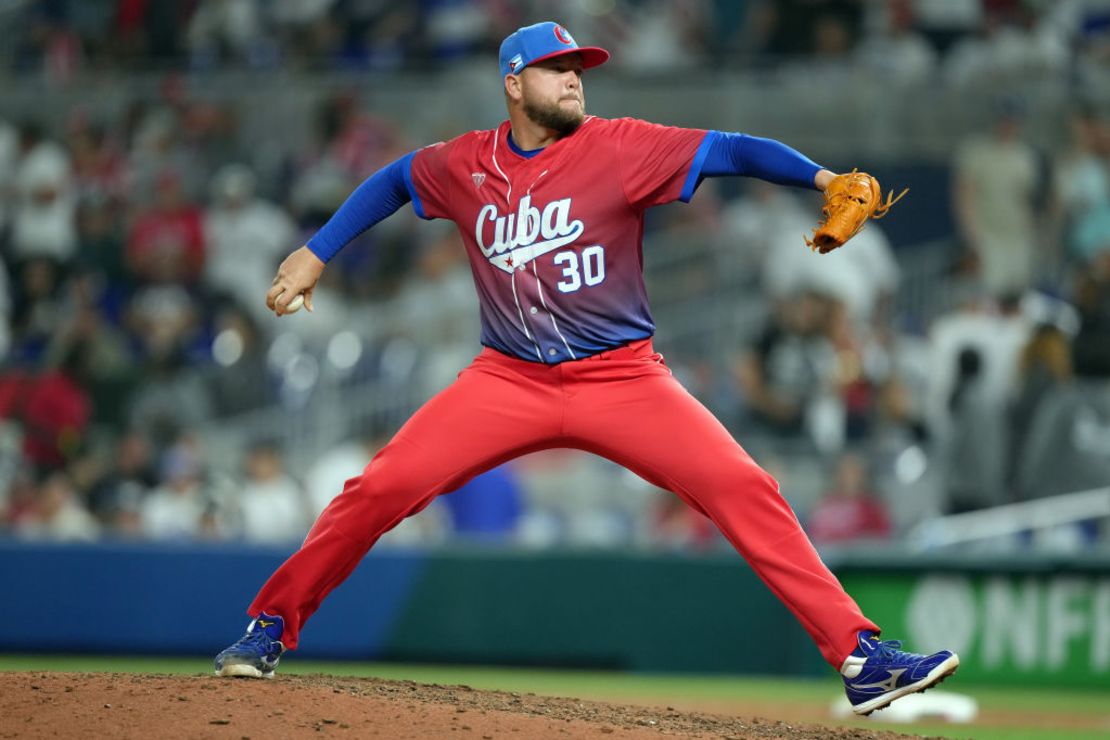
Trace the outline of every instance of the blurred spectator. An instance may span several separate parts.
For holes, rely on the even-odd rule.
[[[869,74],[901,83],[920,83],[929,81],[934,75],[938,60],[937,52],[925,36],[915,28],[915,7],[912,0],[890,0],[884,3],[875,3],[870,5],[875,27],[865,37],[857,50],[857,57]]]
[[[976,348],[963,347],[957,357],[955,382],[947,407],[950,423],[943,447],[947,473],[947,490],[946,513],[952,514],[998,505],[1006,502],[1003,490],[1006,470],[1006,456],[1010,443],[1006,432],[1005,419],[992,401],[983,373],[983,357]]]
[[[951,39],[972,32],[983,24],[985,5],[981,0],[913,0],[917,23],[928,36],[938,39],[941,46],[948,46]]]
[[[19,132],[4,119],[0,118],[0,235],[4,234],[8,224],[9,216],[14,206],[14,181],[17,164],[19,157],[20,139]]]
[[[983,297],[973,288],[955,308],[937,318],[930,329],[930,358],[929,418],[933,432],[943,436],[948,428],[953,399],[965,395],[971,382],[982,388],[987,405],[996,410],[1004,409],[1014,396],[1018,386],[1019,358],[1031,335],[1033,326],[1020,310],[1020,296],[1008,296],[998,301]],[[972,349],[975,359],[967,352]]]
[[[983,3],[984,15],[975,33],[964,37],[952,47],[945,63],[945,75],[950,84],[964,86],[986,80],[995,84],[1009,80],[1021,82],[1062,73],[1066,68],[1070,57],[1068,41],[1053,24],[1039,24],[1031,3],[1007,2],[1003,3]]]
[[[255,177],[248,167],[240,165],[226,165],[218,171],[211,183],[211,204],[205,215],[204,224],[206,249],[204,276],[206,285],[211,291],[225,295],[248,309],[257,321],[270,316],[263,299],[271,285],[277,266],[283,257],[294,248],[297,236],[294,222],[282,209],[255,196]]]
[[[1057,162],[1053,184],[1053,214],[1058,224],[1069,261],[1083,263],[1095,258],[1099,253],[1110,251],[1110,126],[1092,110],[1078,110],[1071,119],[1072,146]]]
[[[792,286],[787,283],[788,275],[781,275],[770,267],[781,257],[775,253],[789,242],[813,229],[813,216],[803,206],[793,190],[755,179],[749,179],[744,182],[744,192],[724,208],[721,219],[724,236],[729,243],[722,256],[725,278],[750,281],[753,276],[763,272],[763,288],[771,296],[781,296],[790,292]]]
[[[272,443],[258,443],[248,452],[245,463],[246,479],[237,500],[243,535],[246,541],[254,543],[286,543],[302,539],[308,530],[308,507],[299,485],[285,473],[279,449]]]
[[[1104,488],[1110,479],[1110,397],[1103,380],[1093,384],[1077,378],[1077,382],[1052,388],[1043,398],[1026,433],[1016,465],[1015,486],[1017,497],[1023,500]]]
[[[268,18],[283,41],[283,48],[290,61],[304,63],[308,61],[319,63],[331,55],[339,41],[338,19],[332,20],[336,0],[273,0],[267,4]]]
[[[1019,361],[1019,386],[1014,405],[1015,427],[1019,429],[1027,428],[1029,419],[1041,399],[1053,388],[1067,384],[1074,377],[1069,337],[1057,327],[1050,324],[1042,324],[1035,329],[1022,351]]]
[[[67,144],[73,160],[74,188],[79,199],[94,198],[118,202],[125,197],[125,174],[122,156],[109,139],[105,127],[85,121],[80,115],[71,125]]]
[[[213,411],[222,416],[260,408],[273,400],[274,396],[267,363],[266,348],[257,326],[244,309],[234,304],[227,304],[218,311],[215,323],[215,335],[212,345],[212,357],[215,363],[208,377],[208,384],[212,392]]]
[[[513,472],[521,482],[525,503],[517,530],[516,542],[530,549],[557,546],[601,548],[631,544],[642,531],[653,531],[656,523],[655,508],[658,502],[658,490],[606,460],[574,449],[550,449],[525,455],[513,461]]]
[[[1098,205],[1082,217],[1076,225],[1072,242],[1072,253],[1080,264],[1089,260],[1096,260],[1102,255],[1110,251],[1110,200]]]
[[[6,266],[0,260],[0,364],[6,359],[11,345],[11,335],[13,302],[12,287]]]
[[[1037,232],[1033,200],[1038,179],[1037,155],[1022,135],[1022,104],[1013,98],[998,103],[992,130],[988,135],[969,139],[960,146],[955,159],[954,209],[963,242],[978,261],[978,274],[986,288],[994,295],[1025,291],[1031,284],[1037,256],[1034,252]]]
[[[508,541],[517,531],[523,508],[521,485],[510,465],[502,465],[475,477],[442,499],[448,513],[452,534],[457,537],[472,540],[495,541]]]
[[[391,433],[367,433],[338,445],[321,455],[309,469],[305,477],[312,516],[317,517],[330,502],[343,491],[347,481],[358,476],[390,439]],[[381,538],[378,546],[429,546],[443,541],[449,533],[450,523],[443,501],[434,501],[422,511],[401,521]]]
[[[1019,296],[1008,296],[997,302],[971,297],[955,310],[937,319],[931,330],[932,353],[930,359],[929,419],[932,432],[937,436],[948,477],[948,514],[1002,503],[1006,500],[1005,483],[1011,446],[1008,410],[1018,390],[1019,358],[1032,333],[1032,322],[1021,312]]]
[[[1106,157],[1110,152],[1110,133],[1107,129],[1107,125],[1093,108],[1083,107],[1073,111],[1070,117],[1070,140],[1068,148],[1056,159],[1053,175],[1053,193],[1055,203],[1067,221],[1072,222],[1110,200],[1110,174]]]
[[[810,418],[810,431],[821,450],[827,453],[838,451],[847,443],[860,442],[872,436],[876,425],[882,423],[887,424],[886,433],[892,432],[892,425],[905,425],[913,422],[906,397],[907,391],[898,373],[894,353],[894,339],[890,332],[861,325],[851,317],[851,309],[838,299],[829,303],[827,322],[829,340],[836,352],[836,362],[831,391],[821,401],[823,407]]]
[[[432,60],[449,61],[468,56],[488,45],[489,26],[486,12],[481,3],[470,0],[425,0],[424,9],[425,42]]]
[[[804,290],[815,291],[833,298],[845,306],[852,322],[862,326],[871,324],[882,304],[890,299],[898,285],[899,269],[889,242],[878,224],[870,224],[852,239],[850,248],[820,255],[800,245],[797,230],[778,232],[769,250],[763,268],[763,285],[770,297],[781,300]]]
[[[324,143],[323,157],[343,173],[349,185],[353,187],[391,160],[405,153],[401,148],[400,136],[395,125],[364,110],[363,103],[355,92],[344,92],[336,95],[326,100],[319,111],[319,124]]]
[[[70,23],[69,3],[41,1],[28,3],[20,22],[27,29],[22,43],[16,52],[18,66],[51,82],[67,82],[81,60],[81,40],[74,32]]]
[[[424,346],[437,346],[437,351],[420,367],[422,386],[426,395],[439,391],[455,379],[459,369],[472,359],[479,344],[477,315],[478,304],[473,285],[473,280],[462,243],[456,231],[452,229],[436,229],[434,236],[423,244],[417,259],[415,275],[410,274],[400,290],[390,303],[390,333],[413,340]]]
[[[143,534],[148,538],[158,540],[170,540],[193,539],[214,534],[210,529],[211,521],[210,517],[214,504],[203,485],[202,463],[195,441],[183,436],[162,455],[159,471],[161,482],[142,502],[140,513]]]
[[[137,292],[128,307],[125,319],[129,329],[138,340],[144,354],[153,357],[184,351],[190,345],[201,319],[200,310],[192,295],[182,285],[169,283],[146,286]]]
[[[156,107],[150,107],[148,103],[140,101],[133,105],[125,121],[126,132],[129,136],[129,146],[126,157],[126,177],[128,202],[138,209],[145,209],[154,204],[163,193],[164,186],[171,177],[176,179],[176,185],[188,196],[199,195],[208,174],[201,169],[207,163],[202,152],[188,146],[184,139],[184,124],[182,119],[187,107],[183,99],[184,92],[176,79],[170,78],[163,86],[161,99]]]
[[[65,354],[58,366],[37,374],[9,371],[0,378],[0,417],[13,419],[21,423],[24,437],[23,450],[25,458],[33,464],[46,468],[60,467],[77,452],[83,440],[86,427],[92,414],[90,399],[80,383],[82,370],[82,354],[75,348]]]
[[[307,229],[319,229],[360,183],[384,165],[405,153],[405,146],[399,133],[392,123],[361,111],[359,97],[349,90],[327,98],[319,106],[316,116],[316,144],[303,163],[291,190],[290,201],[298,224]],[[344,281],[368,284],[366,263],[372,256],[407,255],[411,250],[365,250],[358,248],[367,241],[391,241],[391,236],[401,235],[401,241],[407,239],[405,215],[395,215],[347,248],[335,259],[346,268],[342,272],[351,274]]]
[[[46,362],[57,363],[69,353],[76,354],[82,386],[89,394],[95,412],[94,423],[115,425],[122,424],[126,398],[136,379],[130,338],[101,310],[104,282],[97,274],[81,273],[72,277],[67,286],[64,310],[59,314],[46,350]]]
[[[1056,390],[1065,386],[1072,380],[1073,372],[1070,343],[1067,335],[1057,327],[1050,324],[1040,324],[1034,331],[1022,350],[1019,362],[1018,389],[1010,409],[1011,440],[1009,474],[1014,475],[1018,468],[1017,461],[1021,459],[1023,449],[1033,425],[1038,410],[1046,398]]]
[[[707,44],[710,22],[711,5],[703,0],[649,0],[637,3],[635,11],[613,16],[611,22],[617,24],[614,54],[614,62],[636,73],[676,73],[693,68],[700,62]]]
[[[336,4],[336,0],[272,0],[269,4],[269,14],[272,21],[280,25],[303,26],[322,19],[331,9]]]
[[[262,12],[257,0],[201,0],[189,21],[186,37],[192,65],[196,68],[209,68],[224,58],[239,62],[250,61],[258,51],[263,29],[262,24]]]
[[[180,60],[182,44],[182,33],[188,26],[188,18],[195,7],[195,3],[182,3],[175,0],[119,0],[114,22],[115,42],[112,47],[112,52],[140,63],[150,64],[154,62],[165,65]]]
[[[144,500],[157,483],[154,465],[154,452],[148,440],[133,430],[123,434],[117,442],[110,465],[103,475],[92,484],[89,496],[89,507],[106,529],[116,536],[142,536],[141,508]]]
[[[29,364],[39,362],[52,335],[62,319],[64,298],[62,270],[55,261],[48,258],[35,258],[21,262],[17,268],[11,320],[14,353]]]
[[[76,235],[74,225],[75,200],[72,185],[71,163],[64,149],[57,143],[47,140],[43,131],[37,124],[27,123],[20,130],[20,148],[21,156],[14,175],[15,205],[13,214],[11,243],[12,253],[16,260],[49,259],[60,265],[66,264],[73,256],[76,246]]]
[[[1075,75],[1080,84],[1098,84],[1110,58],[1110,24],[1107,20],[1107,10],[1104,0],[1083,0],[1072,3],[1054,3],[1049,10],[1046,25],[1057,24],[1064,32],[1071,46],[1077,53]]]
[[[151,295],[149,311],[136,310],[145,316],[149,355],[146,366],[143,370],[144,382],[135,389],[129,404],[129,424],[161,446],[165,444],[183,428],[194,428],[211,418],[212,406],[210,391],[198,369],[189,365],[181,337],[185,320],[183,316],[189,309],[186,303],[188,295],[181,293],[166,297],[168,305],[162,307],[161,300]]]
[[[114,318],[118,318],[133,288],[133,278],[125,263],[124,231],[119,209],[104,195],[89,195],[80,202],[76,215],[79,247],[74,266],[76,270],[95,277],[99,282],[101,306]]]
[[[334,445],[318,457],[305,474],[305,482],[312,516],[314,520],[334,498],[342,492],[346,481],[359,475],[388,439],[371,435],[360,438],[350,439],[340,444]]]
[[[1110,249],[1110,181],[1110,132],[1107,125],[1094,110],[1084,108],[1071,113],[1071,139],[1068,149],[1058,157],[1052,175],[1052,215],[1057,223],[1061,241],[1072,260],[1086,261],[1099,251]]]
[[[368,2],[355,3],[345,6],[350,14],[346,22],[342,24],[345,30],[341,59],[345,65],[364,67],[374,70],[395,70],[416,57],[421,18],[420,8],[411,4],[396,4],[372,0]]]
[[[109,54],[112,38],[112,27],[117,3],[65,3],[68,14],[68,24],[79,40],[83,63],[88,67],[102,67]]]
[[[26,538],[62,541],[91,541],[96,539],[99,533],[99,527],[93,516],[82,506],[77,492],[68,476],[62,472],[53,472],[42,482],[38,492],[33,516],[23,521],[17,529],[18,534]]]
[[[159,177],[156,202],[151,209],[137,217],[129,233],[126,251],[127,264],[131,272],[145,282],[193,284],[199,279],[205,262],[205,246],[202,213],[186,199],[179,175],[167,171]]]
[[[767,429],[789,436],[802,437],[814,403],[828,390],[835,371],[836,355],[827,335],[829,300],[825,297],[808,291],[777,303],[772,318],[755,344],[748,349],[734,370],[749,409]]]
[[[240,136],[238,112],[234,106],[206,100],[187,100],[184,81],[176,81],[168,94],[177,109],[181,126],[181,146],[188,156],[188,167],[180,172],[186,193],[193,199],[201,199],[210,183],[209,176],[226,164],[241,161],[245,157],[240,144]]]
[[[1077,290],[1077,304],[1080,314],[1080,328],[1073,344],[1073,359],[1076,376],[1103,379],[1110,378],[1110,250],[1095,256],[1081,273]]]
[[[0,510],[0,524],[4,525],[0,531],[17,531],[25,526],[30,526],[37,516],[38,498],[38,489],[30,466],[23,464],[16,469],[5,492],[4,508]]]
[[[866,461],[860,454],[846,452],[837,462],[833,485],[810,512],[806,528],[809,535],[816,545],[839,544],[863,540],[884,540],[890,537],[891,531],[890,519],[885,505],[875,493]]]
[[[828,82],[838,83],[851,76],[854,72],[851,55],[858,36],[857,31],[847,19],[836,13],[821,13],[816,18],[812,32],[811,58],[809,68],[818,78]]]
[[[720,541],[721,535],[709,518],[688,505],[678,496],[670,492],[662,492],[655,514],[651,535],[653,543],[661,546],[665,549],[680,551],[705,551]]]
[[[816,54],[827,59],[846,53],[853,40],[859,36],[863,8],[861,4],[847,0],[763,0],[760,4],[766,17],[761,22],[770,30],[765,51],[772,59],[788,56],[804,56]]]

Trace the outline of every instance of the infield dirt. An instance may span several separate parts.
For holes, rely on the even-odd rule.
[[[889,732],[795,724],[763,719],[687,712],[668,707],[635,706],[401,681],[316,675],[280,676],[273,680],[223,679],[207,676],[180,676],[108,673],[0,672],[0,737],[37,738],[78,737],[129,738],[257,738],[311,737],[417,739],[433,738],[519,740],[536,738],[603,739],[668,737],[893,740],[907,736]]]

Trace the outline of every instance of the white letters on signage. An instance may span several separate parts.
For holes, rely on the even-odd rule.
[[[1017,668],[1028,670],[1036,668],[1038,655],[1038,627],[1039,585],[1033,577],[1028,578],[1015,588],[1011,579],[1006,577],[996,577],[987,580],[984,586],[984,611],[982,639],[982,659],[985,667],[994,668],[1001,666],[1009,656]]]
[[[1058,577],[1048,583],[1046,598],[1045,649],[1045,663],[1051,669],[1058,670],[1065,667],[1069,652],[1069,646],[1073,638],[1083,634],[1087,628],[1087,619],[1081,608],[1076,608],[1076,602],[1087,595],[1088,585],[1085,579],[1073,577]]]
[[[1110,667],[1110,579],[1103,578],[1097,581],[1092,593],[1091,606],[1092,615],[1091,624],[1091,654],[1090,658],[1092,671],[1099,673],[1105,673]]]

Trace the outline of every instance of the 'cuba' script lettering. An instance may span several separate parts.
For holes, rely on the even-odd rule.
[[[542,210],[532,205],[531,194],[520,199],[517,213],[502,216],[494,204],[486,204],[478,214],[475,230],[476,241],[484,256],[497,267],[510,273],[514,270],[523,268],[525,264],[542,255],[572,243],[582,235],[585,226],[581,220],[570,220],[571,197],[549,202]]]

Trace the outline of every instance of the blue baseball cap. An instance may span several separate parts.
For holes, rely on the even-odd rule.
[[[520,28],[505,38],[500,47],[499,58],[501,72],[503,77],[509,74],[518,74],[527,66],[539,61],[571,53],[581,54],[584,68],[596,67],[606,62],[610,57],[609,52],[599,47],[579,47],[573,38],[563,26],[553,22],[542,22],[533,25]]]

